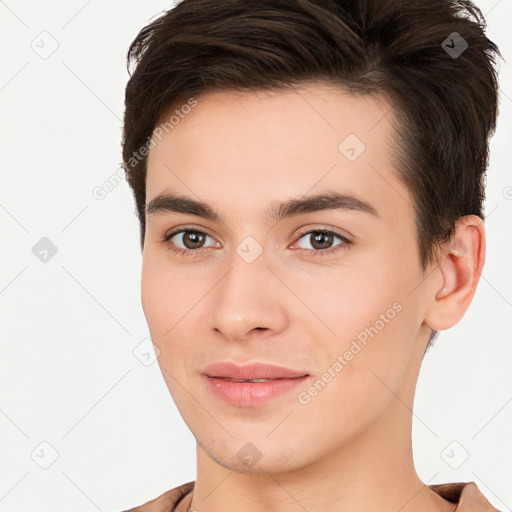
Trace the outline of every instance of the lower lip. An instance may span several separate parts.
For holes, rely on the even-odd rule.
[[[263,404],[296,388],[305,382],[309,378],[309,374],[303,377],[269,380],[265,382],[256,383],[246,382],[233,382],[222,379],[205,376],[208,389],[215,395],[229,404],[247,407],[252,407]]]

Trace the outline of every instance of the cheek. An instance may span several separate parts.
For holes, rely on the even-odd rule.
[[[161,272],[153,258],[146,252],[144,253],[141,276],[141,297],[142,307],[152,336],[161,336],[165,315],[163,315],[164,310],[168,308],[169,304],[168,289],[163,281],[165,281],[158,276],[162,276]]]
[[[173,278],[173,274],[160,259],[146,252],[143,259],[141,278],[141,300],[144,313],[153,341],[159,348],[162,355],[168,350],[169,341],[175,336],[180,327],[180,319],[185,315],[184,306],[186,300],[183,296],[182,289],[180,282]]]
[[[166,259],[165,253],[147,248],[144,253],[142,265],[141,280],[141,297],[143,309],[150,328],[157,328],[166,323],[166,330],[177,322],[180,316],[184,316],[187,309],[187,305],[190,301],[188,297],[193,295],[191,283],[183,275],[179,268],[173,268]]]
[[[307,297],[307,306],[325,326],[329,328],[330,334],[326,332],[327,336],[336,350],[347,350],[352,340],[357,339],[362,344],[374,337],[383,338],[390,332],[390,327],[399,315],[393,305],[401,299],[396,280],[390,280],[383,277],[391,275],[388,271],[371,273],[366,268],[354,266],[309,279],[304,279],[299,283],[295,277],[297,295]]]
[[[204,326],[199,316],[201,308],[197,306],[198,298],[206,291],[197,289],[197,283],[191,280],[191,276],[170,267],[162,256],[148,253],[144,255],[141,278],[141,297],[142,305],[153,343],[157,346],[160,352],[158,360],[163,372],[164,377],[169,385],[173,384],[167,372],[178,375],[184,375],[188,370],[191,348],[198,338],[198,329]]]
[[[312,302],[312,308],[322,312],[322,318],[335,333],[331,338],[327,368],[341,359],[342,370],[337,366],[341,377],[338,381],[340,392],[346,389],[354,390],[354,395],[345,397],[348,403],[359,394],[361,399],[370,395],[386,393],[386,387],[379,379],[383,380],[393,391],[399,388],[405,375],[419,326],[415,306],[409,293],[410,289],[407,271],[400,272],[388,264],[354,268],[349,272],[343,272],[343,276],[336,280],[331,279],[323,294],[310,295]]]
[[[319,374],[312,387],[304,390],[305,394],[301,396],[303,403],[310,399],[310,403],[303,408],[304,415],[313,423],[309,426],[314,430],[320,426],[323,434],[334,439],[342,437],[348,439],[365,429],[380,418],[397,396],[402,396],[402,388],[407,379],[411,349],[410,336],[410,319],[405,307],[377,332],[369,329],[369,323],[351,327],[353,335],[340,335],[332,347],[328,362],[323,366],[324,373]],[[366,311],[366,315],[374,321],[374,313]],[[357,323],[361,318],[360,314],[358,320],[351,318],[351,323]],[[359,332],[366,335],[358,337]],[[380,313],[380,308],[375,309]]]

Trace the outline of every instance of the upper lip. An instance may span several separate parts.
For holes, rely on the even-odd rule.
[[[298,378],[309,374],[303,371],[299,371],[279,366],[262,363],[254,363],[246,365],[239,365],[232,362],[219,362],[208,366],[203,370],[203,374],[210,377],[224,378],[238,380],[269,379]]]

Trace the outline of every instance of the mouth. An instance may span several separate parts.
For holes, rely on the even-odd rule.
[[[215,396],[228,404],[243,407],[254,407],[287,395],[298,386],[311,377],[308,373],[278,366],[260,363],[243,366],[228,362],[221,362],[207,367],[203,372],[206,382],[207,389]]]
[[[214,378],[220,378],[228,382],[242,382],[257,383],[268,382],[272,380],[281,380],[279,379],[232,379],[221,377],[211,377]]]
[[[265,363],[254,363],[246,365],[239,365],[233,362],[218,362],[207,367],[203,370],[203,374],[209,377],[216,378],[221,378],[226,380],[243,382],[248,381],[261,381],[281,379],[288,379],[302,377],[309,374],[307,372]]]

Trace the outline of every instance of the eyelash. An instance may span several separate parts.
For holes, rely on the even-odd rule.
[[[337,245],[332,248],[324,250],[306,249],[293,249],[301,253],[308,253],[308,255],[319,256],[323,256],[330,255],[340,250],[348,249],[352,243],[348,238],[335,231],[323,229],[313,229],[299,234],[296,240],[300,240],[305,235],[316,233],[320,233],[329,235],[333,235],[341,240],[343,243]],[[169,244],[171,238],[180,233],[187,233],[192,232],[207,236],[211,236],[207,233],[192,227],[180,227],[166,234],[162,237],[161,242],[169,245],[168,250],[180,255],[187,256],[195,256],[204,253],[209,248],[189,249],[176,248],[173,243]]]

